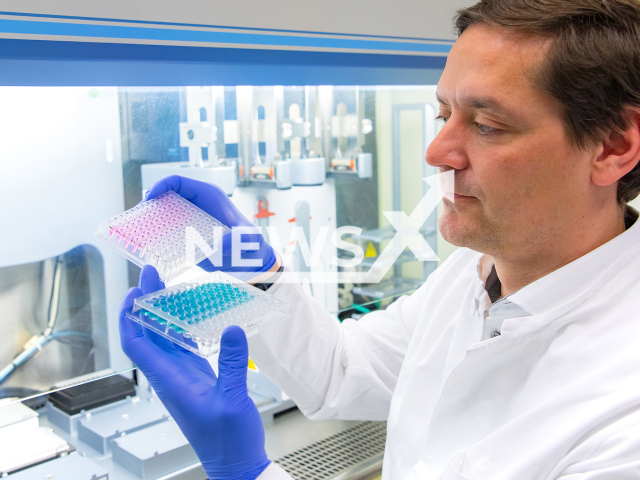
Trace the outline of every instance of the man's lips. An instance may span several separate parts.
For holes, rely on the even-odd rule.
[[[477,197],[472,196],[459,194],[457,193],[449,192],[445,192],[444,195],[445,198],[450,201],[470,199],[474,199]]]

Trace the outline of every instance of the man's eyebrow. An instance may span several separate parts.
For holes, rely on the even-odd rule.
[[[436,98],[438,102],[439,103],[443,105],[448,105],[448,103],[441,98],[437,92],[436,93]]]
[[[509,113],[509,110],[506,108],[498,101],[494,98],[490,97],[469,97],[463,99],[461,103],[466,106],[468,106],[477,109],[484,109],[493,111],[497,113]]]
[[[506,107],[493,97],[467,97],[462,99],[460,103],[465,106],[480,110],[481,109],[487,110],[502,116],[508,117],[516,119],[520,118],[520,115],[516,112]],[[436,92],[436,100],[442,105],[448,106],[449,104],[441,97]]]

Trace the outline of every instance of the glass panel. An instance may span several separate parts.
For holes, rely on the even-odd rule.
[[[9,409],[18,404],[9,398],[27,398],[26,404],[40,411],[40,427],[53,426],[55,435],[40,440],[60,454],[65,451],[56,441],[83,448],[109,468],[109,435],[95,444],[76,430],[88,413],[105,420],[105,428],[127,416],[137,401],[155,399],[143,376],[135,371],[120,346],[118,326],[119,304],[128,288],[137,285],[140,268],[94,235],[100,223],[136,206],[155,181],[174,174],[214,183],[221,187],[244,216],[256,224],[318,302],[339,319],[359,318],[371,311],[383,309],[400,296],[415,292],[436,267],[437,261],[418,261],[413,251],[399,243],[398,226],[386,212],[401,211],[409,216],[422,204],[420,233],[442,262],[454,250],[437,233],[437,207],[423,203],[430,188],[422,179],[435,173],[424,161],[424,151],[437,133],[435,87],[275,86],[209,86],[176,88],[0,87],[0,129],[7,140],[0,143],[3,223],[12,227],[0,241],[0,307],[3,314],[0,356],[0,394]],[[270,416],[293,405],[260,371],[250,371],[249,391],[263,415]],[[167,413],[160,404],[135,420],[147,429],[166,420]],[[167,285],[174,285],[203,272],[196,266]],[[0,473],[27,467],[15,462]],[[13,414],[32,422],[24,410]],[[382,262],[391,251],[390,263]]]
[[[402,211],[410,215],[430,188],[421,179],[435,173],[424,161],[424,150],[437,133],[435,87],[277,86],[209,86],[176,88],[0,87],[0,129],[7,140],[0,143],[0,177],[5,180],[1,194],[4,224],[13,226],[0,242],[0,307],[3,313],[0,359],[0,397],[36,396],[61,387],[120,372],[131,379],[131,363],[119,348],[118,309],[125,290],[136,285],[140,269],[93,235],[99,223],[137,205],[152,183],[173,173],[218,184],[246,217],[262,227],[289,267],[296,271],[308,290],[329,311],[342,319],[385,307],[394,299],[417,290],[438,263],[418,261],[407,247],[373,282],[366,275],[384,250],[396,244],[396,229],[383,212]],[[420,232],[442,261],[454,250],[437,233],[437,212],[429,210]],[[339,249],[331,234],[342,227],[361,229],[340,235],[344,243]],[[294,242],[303,238],[318,255],[315,262]]]

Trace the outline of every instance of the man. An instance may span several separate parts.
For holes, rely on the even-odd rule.
[[[444,127],[425,153],[428,164],[455,172],[455,201],[445,200],[439,229],[447,240],[462,247],[413,295],[399,299],[387,309],[340,325],[297,285],[276,280],[266,291],[290,303],[290,319],[250,339],[252,355],[262,369],[283,388],[309,418],[389,420],[383,479],[640,479],[640,224],[637,213],[626,205],[640,193],[640,8],[637,0],[486,0],[459,12],[454,22],[460,35],[451,52],[437,90]],[[210,478],[289,478],[264,456],[262,431],[242,382],[247,353],[242,333],[229,330],[223,336],[219,380],[202,364],[177,388],[194,390],[178,396],[169,392],[174,385],[154,355],[162,356],[162,366],[194,365],[197,360],[172,349],[125,320],[122,324],[124,349],[148,376],[196,449]],[[150,198],[172,188],[233,226],[244,221],[214,188],[175,177],[153,186]],[[146,268],[141,279],[143,293],[161,288],[154,271]],[[219,437],[248,446],[237,459]],[[135,289],[124,299],[123,312],[141,291]],[[280,265],[269,260],[261,271],[276,271]]]

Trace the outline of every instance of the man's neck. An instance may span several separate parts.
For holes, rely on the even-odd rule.
[[[516,255],[510,259],[499,255],[494,255],[496,271],[502,285],[502,297],[509,295],[587,254],[616,237],[625,231],[625,213],[620,209],[620,215],[613,219],[600,223],[596,221],[570,232],[566,232],[561,238],[557,238],[552,242],[548,242],[535,251],[528,250],[526,255]],[[599,224],[605,227],[598,229],[593,227]]]

